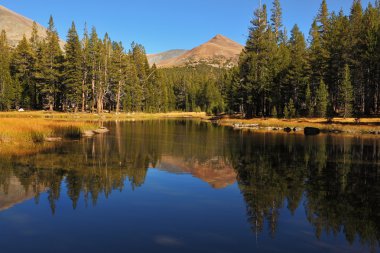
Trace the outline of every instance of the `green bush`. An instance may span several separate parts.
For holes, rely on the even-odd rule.
[[[37,131],[33,131],[32,133],[31,131],[31,138],[34,143],[40,143],[44,142],[44,140],[45,138],[43,133]]]
[[[59,128],[54,131],[55,135],[58,136],[68,139],[80,139],[82,135],[82,131],[80,127],[72,126],[68,126],[70,127],[63,127]]]

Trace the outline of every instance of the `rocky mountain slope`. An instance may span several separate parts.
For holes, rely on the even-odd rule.
[[[237,64],[240,54],[243,49],[243,46],[232,40],[222,35],[218,35],[213,38],[207,42],[191,50],[187,51],[182,54],[175,57],[159,60],[155,62],[158,67],[165,68],[176,67],[181,66],[202,64],[202,63],[218,67],[231,67]]]
[[[156,54],[153,54],[147,55],[149,62],[150,65],[157,64],[163,61],[171,59],[179,56],[187,52],[189,50],[176,49],[175,50],[171,50],[164,52]]]
[[[22,39],[24,35],[28,38],[30,38],[32,30],[33,24],[33,20],[32,20],[10,10],[0,5],[0,31],[5,30],[7,34],[7,37],[11,45],[14,46]],[[38,28],[38,33],[40,37],[46,37],[46,28],[39,24],[37,24]],[[60,42],[62,49],[64,44],[64,43],[63,41]]]

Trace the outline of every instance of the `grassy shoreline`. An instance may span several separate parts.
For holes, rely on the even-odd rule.
[[[66,131],[72,130],[83,132],[90,130],[94,130],[100,126],[102,122],[109,121],[131,121],[156,119],[187,118],[198,119],[216,123],[222,126],[228,126],[233,127],[234,124],[257,124],[255,131],[264,131],[281,130],[287,127],[300,129],[301,130],[307,127],[315,127],[326,133],[361,134],[371,134],[374,136],[380,136],[380,118],[362,118],[359,123],[354,119],[335,118],[329,121],[321,118],[300,118],[291,120],[270,118],[266,119],[261,118],[247,119],[229,116],[213,117],[208,116],[204,113],[188,112],[154,113],[122,113],[118,114],[112,113],[97,114],[85,113],[69,113],[38,111],[33,111],[29,112],[0,112],[0,145],[5,146],[38,142],[39,135],[45,137],[64,137]]]
[[[67,113],[40,111],[33,111],[29,112],[0,112],[0,153],[12,155],[15,154],[30,154],[53,145],[46,140],[76,139],[87,132],[92,132],[101,127],[103,122],[112,121],[130,121],[155,119],[176,118],[189,118],[208,119],[205,113],[185,113],[179,112],[151,114],[145,113],[126,113],[116,114],[107,113],[101,114],[79,113]]]
[[[118,113],[120,114],[112,113],[104,113],[100,114],[94,113],[64,113],[60,112],[38,111],[32,111],[28,112],[0,112],[0,120],[4,118],[36,118],[55,119],[77,121],[96,121],[101,120],[101,121],[124,120],[131,120],[152,119],[175,118],[193,118],[206,119],[210,118],[205,113],[201,112],[180,112],[158,113]]]
[[[349,134],[369,134],[380,137],[380,118],[363,118],[358,122],[353,118],[334,118],[330,120],[322,118],[299,118],[290,120],[288,119],[281,119],[267,118],[269,119],[260,118],[248,119],[236,118],[226,116],[214,120],[220,125],[233,127],[236,124],[256,124],[259,131],[265,131],[282,130],[287,127],[302,130],[306,127],[312,127],[319,128],[324,133]]]

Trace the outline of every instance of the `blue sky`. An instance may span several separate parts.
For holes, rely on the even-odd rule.
[[[249,22],[252,17],[254,9],[258,7],[260,0],[132,0],[11,0],[0,0],[0,4],[34,20],[41,24],[46,26],[50,14],[53,15],[60,36],[65,39],[69,27],[72,21],[76,23],[78,30],[82,33],[85,21],[90,27],[95,26],[100,34],[107,32],[114,41],[121,41],[128,48],[131,42],[135,41],[144,45],[148,53],[160,52],[171,49],[190,49],[207,41],[217,34],[222,34],[244,45],[248,32]],[[283,9],[285,25],[289,31],[296,22],[303,32],[308,34],[310,26],[320,6],[321,0],[281,0]],[[353,0],[327,0],[329,9],[338,11],[342,8],[348,13]],[[267,6],[272,6],[272,0],[262,0]],[[375,0],[362,0],[363,6]]]

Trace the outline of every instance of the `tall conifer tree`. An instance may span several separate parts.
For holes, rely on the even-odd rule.
[[[81,103],[83,78],[82,73],[82,57],[81,44],[76,29],[74,22],[68,32],[67,39],[65,46],[65,59],[63,77],[65,87],[64,88],[64,96],[67,106],[71,107],[73,105],[75,112],[77,112],[78,108]]]

